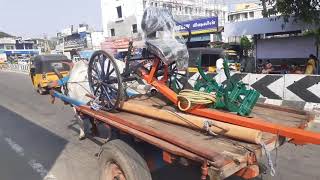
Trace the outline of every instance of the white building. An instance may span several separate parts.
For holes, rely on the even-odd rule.
[[[91,49],[96,50],[101,49],[100,45],[104,40],[103,32],[101,31],[95,31],[86,24],[79,24],[79,27],[71,26],[62,30],[58,33],[57,34],[58,42],[57,47],[56,47],[58,51],[69,51],[74,49],[76,50],[87,49]]]
[[[68,28],[66,28],[57,33],[57,37],[58,41],[56,47],[55,52],[60,53],[62,53],[71,59],[76,56],[78,56],[79,52],[83,51],[92,50],[100,50],[101,48],[101,44],[105,39],[105,38],[102,31],[94,31],[94,29],[89,27],[89,25],[85,24],[79,24],[79,26],[78,27],[74,26],[73,25]]]
[[[103,32],[99,31],[94,31],[96,32],[91,32],[91,36],[92,48],[94,50],[100,50],[101,48],[101,44],[105,39],[103,35]]]
[[[2,37],[4,38],[0,38],[0,49],[5,50],[13,50],[15,49],[16,39],[15,37]]]
[[[223,26],[226,20],[227,12],[227,6],[223,4],[217,4],[212,1],[208,0],[101,0],[102,14],[104,36],[107,37],[117,36],[118,37],[135,37],[140,36],[141,28],[141,21],[143,14],[145,8],[149,6],[159,7],[163,7],[171,10],[174,16],[181,20],[189,20],[202,17],[207,17],[218,16],[219,26]]]
[[[249,20],[263,18],[263,13],[262,15],[263,9],[263,8],[261,4],[257,3],[241,3],[243,4],[238,4],[236,5],[234,10],[229,12],[228,15],[228,22],[236,22]],[[271,8],[271,6],[267,6],[267,9]]]
[[[240,22],[247,21],[255,19],[259,19],[263,18],[263,6],[258,2],[256,3],[240,3],[235,5],[234,9],[228,12],[228,20],[225,25],[225,31],[228,31],[230,27],[229,24]],[[224,42],[227,42],[233,44],[240,44],[240,42],[241,36],[232,36],[227,37],[225,33],[222,33],[222,38]],[[269,9],[273,7],[267,4],[267,9]],[[250,35],[245,35],[250,39],[253,37]]]

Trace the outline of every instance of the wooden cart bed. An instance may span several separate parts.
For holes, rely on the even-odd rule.
[[[220,136],[213,136],[206,133],[180,126],[126,112],[110,113],[100,111],[92,113],[90,109],[80,109],[83,113],[88,114],[113,126],[120,126],[116,128],[121,126],[128,126],[127,133],[130,133],[134,135],[141,133],[143,134],[137,137],[143,138],[145,134],[146,137],[158,139],[158,142],[149,140],[150,143],[163,149],[162,144],[160,142],[167,143],[168,146],[178,147],[173,150],[169,148],[163,148],[176,156],[186,156],[190,158],[197,157],[191,160],[206,160],[220,172],[220,177],[227,177],[235,173],[248,165],[248,162],[253,155],[258,159],[261,158],[263,153],[260,145],[252,144]],[[269,105],[257,104],[251,115],[254,117],[258,117],[269,121],[294,127],[306,127],[304,125],[315,117],[311,114],[306,112]],[[283,139],[278,138],[278,136],[268,133],[263,133],[263,142],[267,145],[267,149],[270,151],[279,146],[283,141]],[[161,108],[167,108],[166,103],[157,98],[140,97],[142,98],[137,98],[143,105]],[[127,129],[122,127],[122,131]]]

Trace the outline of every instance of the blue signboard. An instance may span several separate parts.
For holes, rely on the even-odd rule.
[[[89,60],[94,52],[93,50],[84,50],[86,51],[81,51],[79,52],[80,58],[88,59]]]
[[[187,27],[191,30],[192,34],[196,34],[209,32],[213,32],[217,30],[218,26],[218,17],[208,17],[210,18],[205,18],[188,21],[183,22],[179,22],[183,25]],[[189,31],[184,27],[178,24],[177,29],[178,27],[177,31],[184,33]]]
[[[19,55],[37,55],[39,54],[39,50],[7,50],[5,51],[6,55],[16,55],[14,54]]]

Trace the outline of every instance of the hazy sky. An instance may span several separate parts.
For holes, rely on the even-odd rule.
[[[13,35],[27,37],[35,37],[33,36],[42,37],[44,33],[50,36],[55,36],[56,32],[68,27],[72,24],[87,23],[94,27],[97,30],[102,30],[100,0],[0,0],[0,31],[3,31]]]
[[[102,30],[101,9],[100,4],[101,0],[0,0],[0,30],[16,36],[29,37],[43,37],[44,33],[50,36],[55,36],[55,34],[64,28],[68,27],[72,24],[76,25],[80,23],[86,23],[98,30]],[[238,3],[242,1],[255,1],[253,0],[225,0],[225,3],[230,4]],[[212,0],[218,2],[224,0]]]

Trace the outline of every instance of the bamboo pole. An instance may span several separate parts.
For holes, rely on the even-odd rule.
[[[217,134],[252,143],[259,144],[262,138],[262,132],[260,131],[235,125],[227,123],[216,121],[209,119],[192,115],[177,112],[173,112],[168,110],[160,109],[144,105],[142,105],[140,101],[131,100],[122,103],[120,109],[132,113],[153,118],[180,125],[188,127],[194,129],[199,129],[204,130],[205,123],[208,123],[212,125],[209,127],[211,131]]]

